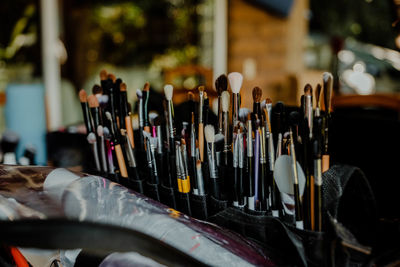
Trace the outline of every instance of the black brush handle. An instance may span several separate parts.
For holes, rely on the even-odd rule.
[[[245,204],[244,201],[244,187],[243,189],[244,183],[243,179],[244,177],[243,172],[243,168],[238,168],[239,175],[238,176],[238,198],[239,206],[243,206]]]
[[[220,190],[220,184],[219,178],[211,178],[211,176],[209,180],[210,184],[210,191],[212,196],[217,199],[221,199]]]
[[[84,120],[87,131],[87,133],[93,132],[93,127],[91,121],[90,113],[89,112],[89,108],[87,102],[81,102],[81,104]]]
[[[253,161],[253,157],[247,157],[247,178],[246,180],[248,187],[246,187],[247,191],[245,194],[247,197],[253,197],[255,194],[254,181],[253,171],[254,173],[253,166],[254,168]]]
[[[294,188],[295,206],[295,214],[296,222],[303,221],[303,217],[301,205],[300,198],[299,190],[299,186],[298,184],[294,184]]]
[[[315,185],[315,212],[315,230],[318,231],[322,231],[322,186],[318,185]]]

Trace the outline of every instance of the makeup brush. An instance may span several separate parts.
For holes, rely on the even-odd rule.
[[[216,166],[216,160],[214,144],[215,138],[215,131],[213,126],[211,125],[207,125],[204,130],[207,143],[207,149],[208,161],[210,177],[210,189],[211,195],[215,197],[216,199],[220,199],[220,194],[219,181],[218,172]]]
[[[259,191],[258,197],[259,196],[258,206],[258,210],[265,211],[269,209],[269,205],[268,202],[269,198],[269,194],[267,178],[267,167],[266,162],[267,164],[266,155],[266,128],[264,124],[262,127],[261,125],[260,146],[260,167],[259,188],[258,187]]]
[[[239,183],[239,172],[238,168],[239,162],[239,136],[238,131],[240,130],[236,127],[234,127],[233,134],[233,143],[232,150],[233,158],[232,162],[233,170],[233,192],[232,196],[233,206],[238,207],[239,207],[239,194],[238,196],[239,189],[238,191]]]
[[[148,177],[148,182],[151,184],[158,184],[157,177],[158,179],[157,170],[154,164],[154,147],[156,144],[156,140],[154,140],[151,136],[151,134],[145,131],[143,133],[145,141],[146,147],[146,157],[147,161]]]
[[[324,73],[323,74],[323,80],[324,102],[325,109],[324,128],[324,145],[322,153],[322,165],[323,167],[322,172],[324,172],[328,170],[330,165],[329,160],[329,152],[328,148],[329,136],[329,127],[331,108],[331,103],[333,87],[333,77],[331,73],[327,72],[326,72]]]
[[[142,135],[144,128],[144,111],[143,94],[141,90],[137,88],[136,92],[138,104],[138,109],[139,127],[139,147],[141,151],[144,151],[144,142],[143,133]]]
[[[302,211],[300,199],[299,186],[298,173],[297,168],[296,153],[293,136],[293,130],[291,127],[289,131],[290,135],[290,153],[292,161],[292,168],[294,180],[294,187],[295,207],[295,211],[296,227],[300,229],[304,229]]]
[[[255,133],[254,152],[254,185],[255,185],[254,189],[255,196],[254,194],[255,205],[257,209],[260,196],[259,195],[259,188],[260,166],[260,142],[261,132],[259,128],[259,122],[256,121],[256,128]]]
[[[244,125],[246,123],[247,119],[247,115],[250,114],[250,110],[246,108],[240,108],[239,111],[239,121]]]
[[[318,116],[314,118],[314,125],[315,123],[314,129],[317,131],[314,135],[314,139],[312,143],[313,147],[314,179],[314,206],[312,207],[314,211],[314,230],[318,231],[322,231],[322,199],[323,201],[322,194],[322,158],[321,143],[322,135],[318,134],[322,131],[322,118]]]
[[[215,87],[217,92],[218,98],[218,133],[223,133],[223,118],[222,109],[221,96],[223,92],[227,90],[228,84],[227,76],[225,74],[221,74],[216,80],[215,83]]]
[[[174,112],[172,99],[173,95],[173,86],[169,84],[168,84],[164,86],[164,91],[165,97],[167,101],[168,118],[169,132],[170,144],[174,144],[175,142],[174,140],[175,136],[174,117]]]
[[[316,104],[315,113],[315,117],[321,116],[320,115],[320,111],[321,107],[320,102],[321,88],[322,90],[321,84],[318,83],[316,87],[315,94]]]
[[[208,124],[209,112],[209,100],[208,95],[206,91],[204,91],[204,97],[203,114],[203,121],[204,125],[207,125]]]
[[[204,159],[204,131],[203,116],[204,96],[204,86],[200,86],[198,87],[199,93],[199,110],[198,129],[198,137],[199,143],[200,159],[203,163]]]
[[[1,141],[1,150],[3,154],[3,164],[16,165],[17,163],[16,156],[15,152],[19,142],[19,138],[18,134],[12,131],[8,130],[7,130],[3,133]]]
[[[124,178],[128,178],[128,174],[126,166],[125,161],[120,143],[120,134],[117,128],[116,129],[116,124],[110,112],[106,111],[108,112],[105,113],[107,118],[110,122],[110,125],[112,125],[112,130],[113,140],[112,145],[114,146],[114,150],[113,150],[115,154],[114,158],[116,158],[119,169],[115,169],[115,172],[119,171],[120,175]],[[114,166],[116,165],[115,163]]]
[[[198,195],[198,184],[196,172],[196,138],[195,119],[194,112],[191,112],[191,124],[190,143],[190,152],[191,172],[192,170],[191,176],[193,179],[192,188],[193,186],[193,192]]]
[[[247,179],[246,181],[247,185],[246,189],[245,196],[247,196],[247,204],[249,209],[251,210],[255,210],[254,201],[254,178],[253,169],[254,163],[253,158],[253,141],[252,134],[253,136],[252,127],[251,115],[249,114],[248,113],[247,121],[246,125],[247,125],[246,139],[247,145],[247,150],[246,148],[247,154]]]
[[[190,179],[185,170],[183,158],[180,146],[179,141],[176,141],[175,145],[176,157],[177,180],[178,186],[178,190],[181,196],[179,199],[179,206],[181,211],[190,216],[191,216],[190,197],[189,199],[190,189]]]
[[[127,93],[127,87],[125,83],[121,83],[120,87],[121,105],[121,113],[124,118],[125,126],[132,150],[135,146],[134,145],[134,136],[130,111],[128,108]]]
[[[228,151],[230,150],[229,133],[229,115],[228,117],[229,110],[230,96],[228,91],[224,91],[221,95],[221,104],[223,121],[223,125],[224,145],[224,163],[227,167],[228,163]]]
[[[257,114],[260,118],[261,116],[261,108],[260,103],[262,96],[262,92],[261,88],[258,87],[254,87],[252,91],[253,103],[253,114]]]
[[[232,92],[233,97],[232,112],[232,120],[233,126],[236,126],[238,121],[239,121],[239,110],[240,106],[239,99],[239,93],[242,85],[243,79],[243,75],[237,72],[233,72],[228,74],[228,78],[229,82]]]
[[[101,161],[101,165],[103,169],[103,170],[106,174],[108,171],[108,165],[106,153],[105,142],[103,126],[102,125],[98,125],[97,130],[97,135],[99,139],[99,146]]]
[[[239,173],[238,180],[238,203],[239,207],[244,207],[245,203],[244,194],[244,155],[243,131],[242,128],[239,129],[238,138],[238,144],[239,142],[238,151],[238,169]]]
[[[148,110],[148,105],[150,90],[150,84],[147,82],[146,82],[143,88],[143,99],[144,103],[143,108],[144,128],[144,131],[150,133],[150,125],[148,115],[149,111]]]
[[[89,112],[89,108],[87,100],[87,94],[84,89],[81,89],[79,92],[79,97],[82,109],[84,120],[87,132],[88,133],[92,132],[93,130],[92,120]]]

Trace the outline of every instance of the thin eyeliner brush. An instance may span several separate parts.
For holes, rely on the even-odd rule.
[[[177,171],[180,171],[175,167],[179,166],[177,160],[176,155],[176,151],[174,154],[174,144],[176,149],[175,139],[175,135],[174,116],[174,112],[172,99],[173,95],[173,86],[168,84],[164,86],[164,91],[165,97],[167,101],[166,107],[167,109],[168,132],[168,136],[169,152],[167,156],[168,163],[169,173],[172,177],[176,175]],[[171,181],[170,188],[174,182],[175,179]]]

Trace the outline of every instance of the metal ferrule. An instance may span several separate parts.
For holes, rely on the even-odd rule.
[[[178,147],[178,158],[177,158],[178,160],[179,170],[181,177],[181,179],[186,179],[187,173],[186,173],[183,159],[181,151],[180,151]]]
[[[241,133],[239,134],[238,154],[238,165],[241,170],[244,166],[244,152],[243,137],[243,133]]]
[[[178,141],[176,141],[175,144],[175,151],[176,161],[175,159],[176,165],[176,174],[178,179],[182,179],[182,175],[180,165],[179,159],[180,157],[180,146]]]
[[[203,121],[203,114],[204,98],[204,93],[205,92],[201,91],[199,93],[199,123],[202,123]]]
[[[247,157],[253,157],[253,149],[252,132],[252,125],[251,120],[248,120],[247,123]]]
[[[221,96],[218,96],[218,133],[222,133],[223,131],[223,117]]]
[[[313,133],[313,111],[312,96],[308,95],[304,97],[305,99],[305,116],[307,119],[309,130],[309,137],[311,140]]]
[[[204,189],[204,183],[203,178],[202,171],[201,167],[199,170],[196,166],[197,179],[197,183],[198,193],[199,195],[203,195],[205,194]]]
[[[298,184],[298,177],[297,166],[296,155],[294,142],[293,137],[293,133],[291,129],[290,130],[289,134],[290,136],[290,152],[292,160],[292,164],[294,180],[294,184]]]
[[[181,147],[181,153],[183,160],[183,165],[186,176],[187,176],[189,172],[188,171],[188,159],[186,145],[182,144]]]
[[[195,157],[196,151],[195,140],[196,142],[195,126],[193,123],[191,126],[190,146],[190,154],[192,158]]]
[[[232,117],[232,121],[234,126],[236,126],[236,125],[239,120],[239,107],[238,98],[238,94],[233,93],[233,100]]]
[[[140,99],[139,102],[138,112],[139,118],[139,125],[140,127],[144,127],[144,123],[143,110],[143,99]]]
[[[265,127],[261,127],[261,131],[260,146],[260,162],[261,164],[265,164],[266,162],[266,158],[265,139],[266,138]]]
[[[238,155],[239,149],[239,139],[238,134],[235,134],[234,138],[233,147],[233,167],[236,168],[238,167],[238,163],[239,159]]]
[[[282,133],[279,133],[278,136],[277,146],[276,153],[276,158],[280,157],[282,154]]]
[[[170,137],[174,137],[175,135],[175,130],[173,124],[173,110],[172,101],[170,100],[168,100],[168,122],[169,130],[168,128],[170,136]]]
[[[149,169],[150,167],[151,169],[153,165],[152,163],[151,148],[151,143],[149,138],[146,138],[146,155]]]
[[[223,128],[224,140],[224,152],[230,151],[229,150],[229,139],[228,141],[229,135],[228,137],[229,131],[228,133],[229,125],[228,116],[228,112],[223,112],[224,122],[224,126],[223,124],[224,130]]]
[[[320,115],[320,108],[318,107],[316,107],[315,112],[315,117],[319,117]]]
[[[273,140],[273,136],[272,132],[270,132],[267,134],[268,142],[268,151],[269,163],[270,171],[274,171],[275,154]]]
[[[126,134],[125,136],[126,142],[127,142],[125,148],[127,152],[127,156],[129,165],[131,167],[136,167],[136,162],[135,158],[129,138]]]
[[[271,123],[272,106],[272,103],[269,104],[266,104],[266,108],[268,112],[268,118]],[[266,129],[270,132],[271,132],[271,129]]]
[[[155,151],[156,149],[154,145],[151,144],[151,141],[150,143],[151,159],[151,160],[153,171],[153,172],[156,178],[157,176],[157,170],[156,166]]]
[[[315,185],[320,186],[322,186],[322,160],[320,159],[314,159],[314,173]]]
[[[156,127],[157,137],[157,152],[158,154],[162,154],[163,152],[162,134],[162,130],[161,125],[157,125]]]

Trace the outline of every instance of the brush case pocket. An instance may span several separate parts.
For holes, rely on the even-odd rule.
[[[145,195],[159,202],[160,202],[159,184],[152,184],[148,182],[146,182],[145,187]]]
[[[177,194],[178,200],[178,210],[183,213],[187,215],[192,216],[191,210],[190,199],[190,194],[188,193],[182,193],[178,192]]]
[[[192,217],[197,218],[195,219],[205,220],[208,218],[207,201],[207,195],[202,195],[204,196],[191,194],[190,197],[190,202],[192,214]]]
[[[226,200],[221,200],[217,199],[213,196],[210,195],[209,199],[208,208],[209,206],[208,212],[209,210],[208,215],[210,216],[214,215],[228,208],[228,201]]]
[[[139,193],[144,194],[144,180],[135,180],[131,179],[129,180],[129,184],[128,188],[129,188]]]
[[[160,200],[161,200],[160,202],[174,209],[177,209],[177,205],[176,200],[175,191],[173,188],[164,186],[165,185],[161,185],[159,186]]]

